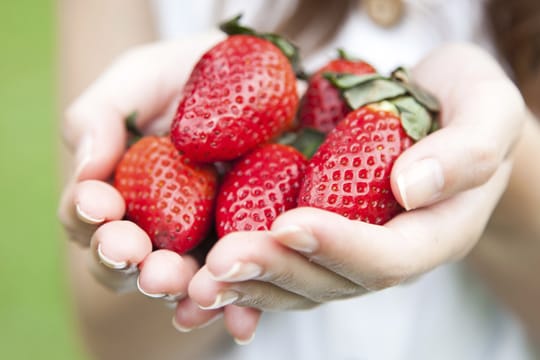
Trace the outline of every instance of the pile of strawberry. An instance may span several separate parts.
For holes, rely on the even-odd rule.
[[[126,218],[135,222],[150,235],[155,248],[166,248],[182,254],[194,248],[213,232],[219,237],[234,231],[267,230],[278,215],[297,206],[310,206],[332,211],[351,219],[382,225],[403,210],[394,198],[390,186],[390,174],[394,161],[402,152],[435,128],[438,105],[434,98],[409,81],[406,71],[399,69],[386,78],[365,62],[349,58],[342,53],[310,77],[307,90],[301,100],[297,93],[297,76],[302,73],[298,60],[298,48],[275,34],[261,34],[240,25],[238,16],[220,27],[230,36],[206,52],[196,64],[186,84],[169,134],[165,136],[145,136],[130,147],[117,167],[114,184],[126,201]]]

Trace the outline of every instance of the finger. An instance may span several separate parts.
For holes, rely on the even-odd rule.
[[[178,303],[174,316],[173,314],[172,325],[180,332],[189,332],[196,329],[202,329],[212,324],[223,317],[223,309],[209,310],[202,310],[191,298],[185,298]]]
[[[151,298],[160,298],[169,301],[178,301],[186,296],[189,282],[197,270],[198,266],[194,259],[187,256],[185,258],[174,252],[167,250],[158,250],[149,254],[139,266],[140,272],[137,282],[138,288],[141,293]]]
[[[81,221],[76,211],[76,208],[74,204],[74,195],[76,184],[75,182],[70,182],[65,188],[61,197],[57,213],[58,218],[60,221],[70,240],[87,247],[90,243],[90,239],[97,228],[97,225]]]
[[[261,311],[255,308],[241,307],[233,305],[230,305],[224,308],[224,314],[225,324],[229,332],[233,337],[235,342],[239,345],[247,345],[253,341],[258,323],[261,316]]]
[[[276,219],[272,226],[274,237],[283,244],[304,254],[308,259],[333,271],[370,290],[381,289],[398,284],[405,280],[419,275],[443,263],[460,259],[470,250],[481,234],[490,215],[506,185],[510,171],[510,165],[506,162],[484,186],[465,192],[445,201],[429,207],[401,214],[393,219],[384,226],[378,226],[356,221],[351,221],[339,215],[321,210],[309,208],[299,208],[285,213]]]
[[[134,223],[127,221],[112,221],[99,227],[91,239],[91,249],[90,270],[97,279],[106,286],[119,292],[131,291],[136,289],[136,282],[138,270],[138,264],[142,262],[152,250],[152,244],[147,234]]]
[[[184,41],[166,42],[140,47],[130,51],[119,59],[66,110],[63,131],[64,139],[77,156],[77,163],[75,177],[80,180],[87,179],[105,179],[109,177],[124,150],[126,137],[124,119],[133,112],[137,112],[137,125],[142,128],[169,109],[173,100],[177,98],[193,64],[205,48],[220,38],[214,33],[199,37],[194,41]]]
[[[306,258],[274,241],[270,233],[265,231],[254,231],[252,232],[235,232],[228,235],[218,241],[207,256],[206,264],[209,274],[214,280],[222,282],[240,282],[248,280],[261,280],[275,285],[280,288],[302,296],[314,302],[320,303],[361,294],[365,292],[361,287],[347,279],[317,264],[307,261]]]
[[[125,208],[125,203],[122,197],[116,189],[110,185],[104,182],[92,180],[89,180],[78,183],[72,183],[67,187],[61,200],[58,212],[59,219],[69,233],[74,234],[73,237],[81,244],[87,246],[90,241],[90,237],[100,224],[108,221],[119,220],[124,216]]]
[[[448,58],[432,59],[415,68],[415,74],[421,84],[440,98],[442,105],[442,118],[443,128],[423,139],[402,154],[394,165],[392,173],[392,189],[399,202],[408,210],[432,204],[455,194],[483,184],[491,177],[512,148],[519,135],[524,117],[524,104],[518,90],[507,78],[495,62],[482,52],[473,48],[452,47],[443,51],[443,55],[458,54],[470,63],[463,72],[457,72],[452,82],[453,86],[448,86],[448,77],[428,76],[434,71],[433,66],[441,66]]]
[[[112,186],[104,182],[93,180],[87,180],[79,183],[75,186],[74,201],[75,207],[78,219],[89,224],[100,224],[109,221],[122,219],[125,212],[125,201],[119,192]]]
[[[190,297],[204,310],[211,310],[221,308],[233,304],[248,307],[253,307],[262,310],[280,310],[305,309],[313,307],[316,303],[300,295],[289,292],[269,283],[260,281],[248,281],[233,283],[220,282],[213,280],[206,266],[197,271],[190,284],[188,292]]]

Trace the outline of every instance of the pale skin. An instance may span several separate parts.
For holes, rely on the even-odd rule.
[[[255,333],[261,310],[307,309],[332,300],[357,296],[389,287],[414,278],[444,263],[466,259],[494,290],[521,318],[532,338],[540,339],[540,283],[533,280],[540,260],[540,193],[536,186],[540,183],[540,163],[531,160],[531,154],[540,154],[540,128],[535,118],[527,111],[520,94],[495,61],[480,49],[467,44],[453,44],[437,49],[413,68],[415,80],[436,95],[442,103],[442,129],[417,143],[398,159],[392,172],[392,189],[398,201],[409,210],[381,227],[349,220],[321,210],[303,208],[290,211],[277,218],[269,232],[235,232],[220,240],[208,254],[205,265],[201,269],[193,258],[162,250],[153,252],[148,236],[133,223],[122,220],[125,208],[121,197],[107,182],[124,150],[126,135],[122,119],[133,110],[139,111],[138,124],[151,133],[167,129],[182,86],[198,56],[222,37],[217,34],[207,34],[197,38],[137,47],[122,56],[67,108],[63,131],[69,150],[76,155],[58,214],[74,241],[90,248],[91,272],[102,284],[121,292],[139,291],[148,296],[175,303],[174,324],[183,331],[196,329],[223,315],[229,333],[240,343],[248,342]],[[175,339],[177,347],[202,346],[191,339],[203,333],[208,341],[220,338],[220,328],[208,327]],[[70,77],[64,85],[67,94],[77,94],[91,78]],[[163,315],[165,309],[145,303],[133,307],[134,315],[153,311]],[[125,42],[132,44],[152,39],[152,35],[146,31]],[[148,326],[167,328],[168,324],[151,324],[163,320],[161,316],[149,317]],[[77,68],[77,58],[66,56],[72,67]],[[139,303],[131,297],[123,297],[123,303]],[[82,256],[82,251],[73,249],[74,256]],[[103,313],[112,308],[104,306],[98,310]],[[86,1],[75,5],[84,9]]]

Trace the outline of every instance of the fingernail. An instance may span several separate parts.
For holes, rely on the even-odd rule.
[[[314,252],[318,247],[318,243],[316,239],[310,234],[303,229],[297,226],[291,225],[293,226],[288,226],[271,231],[273,237],[277,239],[281,243],[290,248],[301,252],[308,253]]]
[[[99,261],[106,266],[114,270],[122,270],[128,268],[128,263],[125,261],[116,261],[109,258],[105,255],[103,254],[100,242],[97,246],[97,254],[99,258]]]
[[[233,303],[239,298],[239,294],[233,291],[228,290],[226,291],[218,294],[213,304],[209,306],[204,306],[198,305],[200,309],[206,310],[210,310],[220,308]]]
[[[209,326],[217,321],[223,317],[223,312],[220,312],[213,317],[208,321],[197,327],[197,329],[201,329]]]
[[[231,282],[240,281],[244,281],[252,279],[258,277],[262,272],[262,268],[258,265],[253,263],[249,263],[235,262],[229,271],[224,274],[220,275],[216,275],[210,274],[213,279],[217,281],[227,281]]]
[[[78,149],[76,155],[76,160],[77,166],[74,173],[77,180],[78,180],[82,172],[91,159],[91,154],[93,143],[92,137],[89,135],[85,135],[81,141]]]
[[[439,162],[434,159],[426,159],[414,163],[397,177],[397,182],[398,190],[403,201],[403,204],[407,210],[415,209],[421,206],[429,204],[438,198],[441,194],[444,184],[444,178],[442,168]]]
[[[234,338],[235,343],[239,345],[247,345],[252,342],[255,336],[255,333],[251,333],[253,334],[247,339],[243,340],[236,338]]]
[[[86,223],[91,225],[95,225],[103,223],[106,219],[94,217],[83,211],[79,204],[77,202],[76,207],[76,213],[78,218],[82,221]]]
[[[169,301],[176,301],[182,297],[184,295],[181,293],[176,294],[158,293],[152,293],[148,292],[143,289],[142,288],[140,284],[140,276],[138,276],[137,279],[136,283],[137,285],[137,289],[144,295],[150,298],[159,299],[163,299]]]
[[[179,324],[176,319],[176,316],[173,316],[172,319],[172,324],[174,328],[180,332],[185,333],[187,333],[193,330],[194,328],[185,327]]]
[[[186,327],[179,324],[176,319],[176,316],[173,316],[172,320],[172,324],[174,328],[181,332],[185,333],[190,332],[196,329],[201,329],[209,326],[217,321],[223,317],[223,312],[220,312],[206,322],[196,327]]]

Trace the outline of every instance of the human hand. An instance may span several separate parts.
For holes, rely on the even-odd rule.
[[[66,143],[75,156],[75,168],[64,190],[59,210],[59,216],[71,239],[90,249],[89,254],[91,269],[97,280],[116,291],[126,292],[138,289],[147,296],[178,302],[175,318],[176,327],[183,330],[202,326],[221,314],[221,310],[203,311],[186,297],[188,284],[199,265],[194,252],[184,256],[166,250],[152,251],[152,244],[147,234],[134,223],[123,220],[125,209],[124,201],[118,192],[110,183],[116,164],[125,151],[127,135],[123,121],[132,111],[137,111],[137,126],[146,133],[162,133],[168,130],[175,111],[182,86],[199,56],[221,38],[216,33],[205,36],[144,46],[130,51],[119,59],[67,109],[63,132]]]
[[[333,300],[357,296],[369,291],[383,289],[416,277],[444,263],[462,259],[479,239],[494,208],[505,189],[511,169],[510,153],[519,136],[524,117],[524,106],[520,94],[493,59],[489,55],[470,45],[448,45],[432,53],[413,70],[414,80],[438,97],[442,105],[441,129],[418,142],[399,157],[394,166],[391,179],[393,192],[400,204],[408,210],[382,226],[353,221],[332,213],[312,208],[299,208],[285,213],[278,217],[269,232],[242,232],[232,233],[219,240],[207,256],[206,265],[194,276],[189,287],[190,297],[204,308],[218,309],[227,303],[267,310],[305,309]]]

